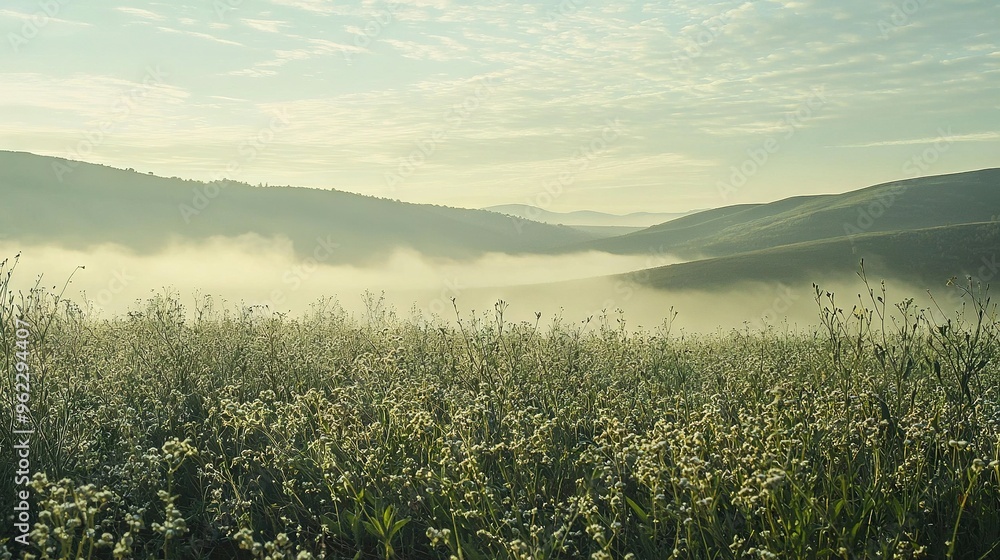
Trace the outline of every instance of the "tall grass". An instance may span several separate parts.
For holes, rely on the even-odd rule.
[[[509,322],[502,302],[490,313],[437,324],[398,318],[372,298],[367,316],[354,319],[333,303],[321,301],[300,318],[214,308],[209,300],[190,311],[173,297],[157,297],[125,315],[97,321],[76,305],[39,289],[17,299],[8,291],[10,266],[0,271],[2,355],[11,372],[14,316],[32,322],[33,413],[39,435],[33,441],[34,558],[594,558],[989,558],[1000,553],[1000,415],[996,308],[972,283],[964,289],[970,312],[949,316],[939,309],[917,309],[909,299],[893,307],[881,285],[844,309],[834,295],[815,288],[820,315],[816,330],[799,334],[741,331],[711,336],[680,336],[665,327],[653,333],[628,333],[621,317],[604,317],[588,324]],[[8,532],[13,504],[12,421],[0,429],[0,503]],[[0,402],[12,406],[12,373],[0,388]],[[8,539],[5,555],[23,553]]]

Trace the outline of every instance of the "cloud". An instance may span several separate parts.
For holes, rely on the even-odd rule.
[[[155,21],[163,21],[168,19],[164,16],[148,10],[132,7],[122,6],[115,8],[117,11],[146,20]]]
[[[209,34],[200,32],[185,30],[180,30],[172,28],[159,26],[155,29],[168,33],[175,34],[179,34],[215,42],[222,44],[233,46],[245,46],[241,43],[225,39],[219,38]]]
[[[273,52],[273,58],[259,62],[249,68],[240,69],[229,72],[229,75],[261,78],[273,76],[279,73],[273,69],[294,61],[304,61],[316,57],[327,56],[339,53],[351,53],[366,52],[363,48],[321,39],[295,38],[304,40],[307,46],[293,49],[278,49]]]
[[[160,105],[178,105],[188,98],[189,93],[181,88],[159,81],[143,83],[146,77],[139,77],[135,81],[95,74],[76,73],[66,77],[55,77],[40,73],[1,73],[0,86],[0,107],[6,107],[41,109],[72,114],[78,119],[89,120],[105,119],[122,112],[126,104],[133,108],[141,104]]]
[[[39,17],[38,14],[33,14],[4,9],[0,9],[0,18],[18,19],[25,22],[34,21]],[[64,19],[46,15],[45,17],[47,21],[54,23],[87,27],[92,27],[91,23],[80,21],[76,21]]]
[[[272,4],[284,7],[290,7],[305,11],[314,14],[327,15],[336,14],[343,15],[348,13],[349,8],[331,0],[270,0]]]
[[[441,44],[435,45],[410,41],[405,41],[390,39],[386,39],[383,41],[398,50],[403,57],[412,59],[442,61],[454,60],[464,58],[469,49],[456,41],[445,38],[439,38]]]
[[[864,148],[886,146],[917,145],[944,142],[952,143],[957,142],[990,142],[1000,139],[1000,132],[989,132],[973,133],[954,135],[956,134],[946,134],[935,137],[927,137],[873,142],[856,144],[847,144],[832,146],[839,148]]]
[[[227,73],[227,75],[241,77],[260,78],[264,78],[277,75],[278,71],[259,68],[248,68],[244,69],[236,70]]]
[[[253,29],[264,32],[271,33],[280,33],[283,27],[287,27],[288,23],[284,21],[272,20],[248,19],[240,19],[244,24]]]

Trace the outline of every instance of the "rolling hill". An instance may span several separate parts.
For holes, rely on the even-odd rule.
[[[112,242],[139,252],[155,252],[176,239],[198,241],[214,236],[236,236],[252,233],[267,237],[284,236],[292,240],[296,252],[307,257],[320,245],[338,245],[328,262],[365,262],[380,259],[399,247],[409,247],[429,256],[469,258],[489,252],[521,253],[546,251],[600,237],[574,228],[520,220],[492,212],[407,203],[337,191],[287,187],[257,187],[231,181],[204,182],[160,177],[104,166],[18,152],[0,151],[0,192],[4,198],[0,211],[0,237],[31,243],[50,243],[81,249]]]
[[[624,275],[619,278],[656,288],[674,290],[702,290],[718,288],[745,281],[758,282],[812,282],[835,276],[842,276],[858,270],[859,262],[864,259],[866,271],[874,278],[893,278],[929,288],[942,286],[952,276],[971,276],[984,282],[995,280],[1000,274],[1000,222],[994,221],[891,232],[868,233],[855,236],[798,243],[725,256],[654,268]]]
[[[639,254],[653,250],[667,251],[687,258],[718,257],[801,243],[848,237],[856,237],[867,233],[894,232],[990,221],[1000,215],[1000,168],[912,179],[878,185],[838,195],[799,196],[765,204],[736,205],[701,212],[619,237],[582,243],[584,247],[620,254]]]

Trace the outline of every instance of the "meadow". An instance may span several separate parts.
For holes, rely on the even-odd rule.
[[[399,316],[373,295],[363,316],[348,315],[334,301],[320,301],[296,318],[157,295],[123,315],[95,320],[85,309],[41,287],[21,295],[10,290],[11,265],[0,268],[0,345],[6,369],[0,391],[6,414],[0,433],[0,555],[4,558],[453,558],[464,559],[635,558],[995,558],[1000,554],[1000,329],[985,287],[969,282],[951,286],[965,301],[962,313],[920,308],[876,284],[854,300],[816,288],[817,319],[813,328],[797,333],[774,328],[694,336],[673,331],[669,311],[660,329],[634,333],[614,310],[585,322],[560,320],[508,321],[503,301],[485,313],[464,313],[434,322]],[[15,542],[16,446],[16,364],[23,361],[30,372],[32,530],[27,548]]]

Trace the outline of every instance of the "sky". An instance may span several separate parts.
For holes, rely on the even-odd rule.
[[[0,6],[0,147],[194,179],[230,178],[252,183],[330,188],[407,201],[473,208],[512,203],[532,204],[552,211],[673,212],[808,194],[844,192],[884,181],[1000,166],[1000,4],[994,0],[694,1],[637,2],[573,0],[521,3],[493,0],[470,3],[439,0],[336,2],[320,0],[205,0],[198,2],[12,0]]]

